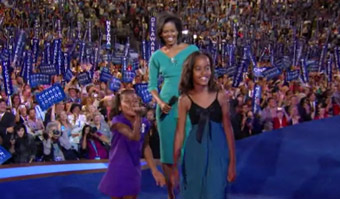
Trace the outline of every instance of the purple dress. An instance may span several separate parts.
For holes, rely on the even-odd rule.
[[[140,161],[145,134],[149,131],[150,126],[147,119],[143,118],[141,128],[141,139],[138,141],[132,141],[122,134],[117,131],[113,131],[113,137],[111,143],[111,147],[109,155],[109,164],[108,168],[101,181],[99,185],[99,190],[105,194],[114,197],[120,197],[130,195],[136,195],[140,192],[141,186],[141,168]],[[114,117],[112,121],[112,125],[119,123],[125,124],[132,128],[132,124],[121,114]]]

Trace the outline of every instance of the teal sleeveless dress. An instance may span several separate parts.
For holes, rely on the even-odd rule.
[[[189,97],[192,103],[188,114],[189,114],[192,124],[192,128],[186,142],[181,168],[182,169],[181,188],[181,199],[226,199],[227,193],[227,178],[229,159],[229,152],[226,138],[222,124],[222,112],[221,107],[216,97],[215,101],[207,108],[200,107]]]
[[[190,45],[178,53],[175,57],[171,58],[164,53],[160,50],[155,51],[152,55],[149,62],[149,80],[148,89],[149,91],[156,90],[158,91],[158,81],[160,74],[164,79],[164,81],[159,96],[164,102],[168,103],[170,99],[174,96],[179,97],[179,84],[181,76],[182,71],[183,63],[187,57],[199,49],[194,45]],[[160,118],[161,112],[160,108],[157,104],[156,112],[156,116],[157,128],[159,133],[160,141],[160,159],[162,163],[173,164],[173,149],[175,132],[177,124],[178,114],[178,103],[176,102],[167,116],[162,119]],[[186,128],[186,132],[189,132],[190,128],[190,122],[191,121],[187,120]]]

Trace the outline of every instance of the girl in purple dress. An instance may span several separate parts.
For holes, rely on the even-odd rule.
[[[165,178],[157,169],[154,163],[151,149],[149,145],[147,136],[150,128],[150,125],[146,119],[140,116],[141,109],[138,98],[134,90],[122,90],[115,98],[115,102],[114,107],[111,113],[113,117],[112,122],[111,130],[113,134],[109,156],[109,166],[99,185],[99,190],[105,194],[110,196],[114,199],[135,199],[140,191],[141,187],[141,170],[140,159],[142,152],[144,152],[144,156],[148,165],[150,168],[157,185],[163,186],[165,183]]]

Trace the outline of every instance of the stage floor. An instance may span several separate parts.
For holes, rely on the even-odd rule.
[[[236,142],[237,154],[237,170],[238,174],[236,182],[229,185],[229,198],[234,199],[328,199],[340,199],[340,190],[338,186],[340,182],[340,117],[334,117],[328,119],[310,122],[262,134],[241,140]],[[48,165],[34,168],[33,171],[39,171],[38,178],[20,180],[20,176],[27,174],[24,167],[0,168],[0,187],[1,199],[96,199],[107,198],[96,189],[107,164],[103,163],[96,163],[90,162],[77,165],[69,164],[66,168],[71,171],[62,173],[54,173]],[[166,189],[156,186],[149,170],[143,170],[142,190],[138,199],[166,199]],[[52,176],[43,173],[45,172],[52,173]],[[63,168],[66,165],[57,167]],[[91,173],[81,173],[86,171]]]

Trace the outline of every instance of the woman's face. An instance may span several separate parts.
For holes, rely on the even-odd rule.
[[[79,106],[77,106],[73,109],[72,113],[75,114],[79,114],[80,113],[80,109]]]
[[[211,67],[210,62],[208,57],[204,56],[199,56],[198,58],[197,56],[193,69],[193,84],[199,86],[208,86],[210,78],[211,78]]]
[[[65,111],[62,111],[60,114],[60,120],[64,121],[67,120],[67,115]]]
[[[21,138],[23,137],[25,132],[24,128],[20,128],[17,132],[18,137]]]
[[[177,43],[178,37],[178,32],[174,23],[172,22],[168,22],[166,23],[165,23],[162,29],[162,31],[161,36],[164,41],[166,45],[173,45]]]
[[[95,106],[91,105],[88,106],[88,111],[91,113],[95,113],[96,111],[96,110]]]
[[[25,106],[21,106],[19,110],[21,116],[26,116],[27,114],[27,110]]]
[[[19,96],[16,95],[13,100],[13,103],[16,104],[20,104],[20,100]]]
[[[90,127],[86,127],[85,132],[85,133],[89,133],[90,131]]]
[[[99,115],[95,115],[95,118],[94,116],[93,120],[96,125],[99,125],[101,121],[101,116]]]

